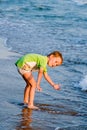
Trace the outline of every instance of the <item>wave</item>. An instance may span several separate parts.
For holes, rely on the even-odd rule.
[[[79,5],[83,5],[87,4],[87,0],[72,0],[75,2]]]
[[[67,127],[69,126],[65,127],[67,126],[60,128],[62,127],[56,127],[55,130],[87,130],[87,125],[82,126],[84,125],[74,125],[76,126]]]
[[[86,74],[82,80],[81,80],[79,84],[81,88],[83,91],[87,91],[87,76]]]
[[[12,56],[16,56],[20,55],[14,52],[9,51],[12,49],[8,48],[7,48],[6,44],[7,40],[7,38],[0,38],[0,59],[6,59]]]
[[[75,58],[69,59],[66,60],[66,64],[72,65],[76,64],[74,65],[87,65],[87,62],[82,60],[83,59],[76,57],[78,58],[73,59]]]

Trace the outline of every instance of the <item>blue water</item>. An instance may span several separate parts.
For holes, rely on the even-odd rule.
[[[24,83],[21,78],[16,71],[14,63],[20,55],[15,56],[12,60],[10,59],[8,63],[6,59],[7,64],[9,63],[14,73],[9,77],[5,77],[10,85],[10,77],[14,81],[17,86],[18,87],[14,87],[14,83],[11,83],[11,87],[6,87],[10,89],[9,93],[13,93],[13,95],[5,95],[7,96],[6,100],[2,95],[1,98],[5,102],[0,104],[2,107],[6,106],[6,110],[0,109],[1,111],[0,122],[1,120],[0,129],[3,128],[3,130],[24,130],[22,129],[29,130],[87,130],[87,70],[87,0],[60,0],[62,1],[57,0],[53,1],[54,0],[20,0],[22,1],[16,0],[1,0],[0,3],[0,47],[3,43],[11,52],[15,53],[22,55],[28,53],[39,53],[45,55],[54,50],[58,50],[62,53],[64,58],[64,62],[62,66],[53,69],[49,68],[49,74],[54,81],[61,84],[61,90],[57,91],[53,90],[49,84],[43,79],[41,85],[43,89],[43,93],[36,93],[35,103],[41,108],[41,111],[31,111],[26,108],[25,109],[19,104],[22,100],[23,96],[23,91]],[[2,79],[1,81],[2,85],[5,84]],[[3,95],[3,91],[4,88],[0,90]],[[11,90],[12,85],[14,89]],[[8,92],[7,88],[6,90],[7,94]],[[6,70],[7,73],[7,67]],[[13,110],[13,112],[10,111]]]

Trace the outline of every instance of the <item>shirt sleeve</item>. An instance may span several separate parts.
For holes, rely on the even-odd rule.
[[[40,68],[43,68],[44,72],[47,72],[47,63],[43,60],[42,59],[40,66]]]

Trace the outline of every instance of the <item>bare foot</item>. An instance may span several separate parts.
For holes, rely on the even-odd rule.
[[[29,104],[28,108],[31,109],[40,109],[36,106],[30,106]]]

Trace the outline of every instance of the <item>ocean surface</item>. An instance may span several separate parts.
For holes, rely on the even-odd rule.
[[[0,75],[0,130],[87,130],[87,0],[0,0]],[[35,99],[35,103],[41,110],[30,110],[23,106],[22,102],[23,98],[23,92],[25,85],[21,77],[17,72],[16,68],[14,64],[17,59],[22,55],[29,53],[36,53],[46,55],[55,50],[59,50],[63,55],[64,61],[62,66],[54,68],[48,68],[48,73],[51,77],[54,82],[61,84],[61,90],[59,91],[54,90],[43,78],[41,84],[43,91],[40,93],[36,91]],[[36,78],[37,74],[34,74]]]

